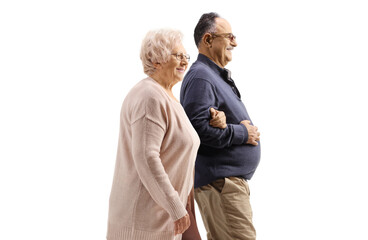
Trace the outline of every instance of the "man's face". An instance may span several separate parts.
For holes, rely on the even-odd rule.
[[[231,52],[237,45],[235,38],[231,37],[232,31],[230,24],[224,19],[220,18],[216,18],[216,31],[212,38],[212,46],[209,50],[213,59],[217,65],[218,64],[221,67],[225,67],[232,59],[232,52]]]

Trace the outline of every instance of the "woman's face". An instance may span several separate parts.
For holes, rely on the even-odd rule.
[[[183,46],[182,44],[178,44],[172,51],[168,62],[161,64],[161,76],[166,78],[166,79],[170,80],[175,84],[183,79],[185,71],[186,71],[188,65],[188,61],[185,57],[186,51]]]

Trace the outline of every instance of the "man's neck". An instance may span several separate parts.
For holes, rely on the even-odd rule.
[[[200,49],[199,48],[199,53],[207,57],[208,58],[219,67],[223,69],[224,69],[224,66],[223,66],[216,61],[212,58],[208,51],[204,51]]]

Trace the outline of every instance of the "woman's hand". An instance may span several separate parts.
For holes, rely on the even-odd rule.
[[[182,240],[201,240],[201,237],[199,233],[197,225],[195,216],[194,197],[194,189],[193,187],[188,197],[188,199],[186,209],[189,215],[190,223],[190,225],[188,229],[184,232],[182,236]]]
[[[175,230],[175,235],[184,233],[189,227],[190,225],[190,219],[188,214],[185,215],[185,216],[179,219],[174,222]]]
[[[223,111],[219,111],[213,108],[210,108],[211,117],[210,124],[213,127],[215,127],[223,129],[227,127],[226,120],[226,116],[224,112]]]

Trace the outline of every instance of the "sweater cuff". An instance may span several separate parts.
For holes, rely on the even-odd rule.
[[[239,144],[237,145],[245,144],[248,140],[248,132],[246,127],[242,124],[237,124],[239,125],[232,125],[233,129],[234,136],[233,140],[233,144]]]
[[[175,221],[183,217],[187,214],[187,211],[185,207],[181,201],[179,197],[178,197],[169,202],[169,207],[168,212],[172,219]]]

